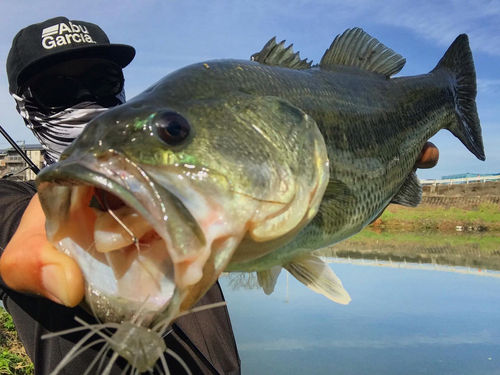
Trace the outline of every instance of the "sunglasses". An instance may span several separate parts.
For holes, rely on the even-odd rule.
[[[95,100],[97,101],[114,97],[122,91],[124,84],[124,80],[122,69],[117,65],[109,63],[94,66],[88,71],[79,75],[65,75],[54,73],[40,76],[33,82],[28,85],[30,91],[33,98],[41,108],[52,111],[60,110],[68,108],[75,104],[88,100]]]

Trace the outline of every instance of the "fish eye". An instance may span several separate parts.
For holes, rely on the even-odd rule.
[[[163,112],[158,114],[155,118],[154,123],[156,125],[158,134],[161,139],[167,144],[173,146],[181,144],[183,141],[187,139],[191,131],[191,127],[188,121],[181,115],[177,113],[173,112]]]

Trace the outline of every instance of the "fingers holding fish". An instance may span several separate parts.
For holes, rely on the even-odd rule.
[[[55,302],[72,307],[77,305],[84,298],[84,279],[81,269],[75,260],[57,250],[47,239],[44,222],[44,215],[37,195],[34,195],[24,214],[17,230],[0,258],[0,273],[5,283],[15,290],[22,292],[31,293],[43,296]],[[20,263],[24,269],[22,273],[19,269]]]
[[[414,167],[415,169],[419,168],[422,169],[429,169],[434,167],[437,165],[439,158],[439,150],[433,143],[428,141],[425,144],[421,151],[417,160]],[[383,213],[387,207],[385,207],[369,224],[373,224]]]
[[[424,146],[415,164],[415,168],[426,169],[432,168],[436,166],[439,160],[439,150],[433,143],[428,141]]]

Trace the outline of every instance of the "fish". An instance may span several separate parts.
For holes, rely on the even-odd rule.
[[[423,191],[413,165],[427,140],[443,128],[451,131],[479,160],[486,160],[475,99],[477,92],[474,63],[467,35],[459,35],[432,71],[423,75],[394,77],[403,67],[406,59],[359,28],[352,28],[337,36],[317,66],[293,52],[292,46],[272,39],[249,60],[225,59],[196,63],[174,71],[125,104],[110,110],[91,121],[77,140],[64,151],[59,162],[43,169],[36,181],[45,216],[48,239],[60,250],[78,261],[86,280],[86,302],[99,320],[118,328],[107,344],[140,371],[150,370],[158,359],[158,339],[177,317],[188,312],[223,272],[257,272],[258,281],[266,293],[271,293],[283,268],[308,287],[343,305],[352,300],[338,277],[313,251],[330,246],[359,232],[392,203],[413,207],[418,206]],[[130,332],[152,352],[147,353],[129,339]]]

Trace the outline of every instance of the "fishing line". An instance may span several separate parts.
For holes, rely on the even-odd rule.
[[[103,190],[101,193],[101,197],[106,210],[112,217],[127,233],[131,238],[136,248],[139,255],[141,254],[141,245],[138,238],[135,235],[118,217],[110,208],[106,199],[106,194]],[[161,284],[156,279],[148,268],[143,263],[139,257],[136,258],[139,264],[156,284],[157,288],[161,290]],[[147,247],[151,245],[142,244]],[[112,262],[110,262],[112,267]]]
[[[139,240],[135,235],[114,213],[109,207],[106,197],[106,194],[103,190],[101,193],[101,198],[103,201],[104,206],[107,211],[118,223],[127,233],[131,238],[139,253],[140,255],[140,249]]]

